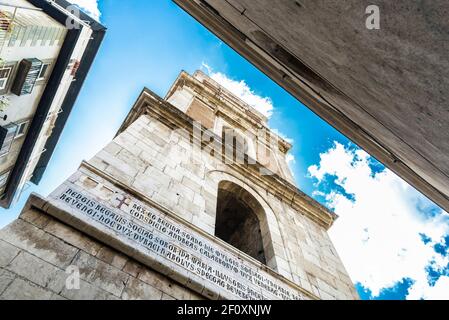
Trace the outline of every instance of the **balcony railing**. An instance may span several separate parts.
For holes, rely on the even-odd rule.
[[[17,10],[17,8],[16,7],[12,13],[7,11],[2,8],[4,6],[0,6],[0,59],[1,59],[4,46],[4,45],[7,41],[11,33],[15,14]]]
[[[0,1],[0,58],[6,56],[9,48],[18,45],[23,46],[27,43],[32,46],[38,45],[48,45],[61,44],[65,37],[66,31],[65,27],[53,20],[43,13],[41,9],[28,7],[21,7],[4,4]]]

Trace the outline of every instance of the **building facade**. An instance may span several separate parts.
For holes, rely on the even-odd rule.
[[[0,246],[3,253],[0,268],[0,298],[9,299],[21,298],[68,299],[290,299],[300,300],[321,299],[358,299],[356,291],[327,233],[336,218],[334,214],[297,189],[286,161],[286,154],[292,146],[269,129],[266,118],[201,72],[192,75],[182,72],[164,99],[144,88],[114,140],[90,160],[82,163],[78,171],[46,198],[35,195],[31,196],[19,219],[0,231]],[[69,281],[75,275],[80,277],[79,287]]]
[[[71,8],[66,1],[10,0],[0,5],[0,198],[0,205],[7,208],[17,199],[25,185],[30,181],[38,183],[60,134],[94,56],[90,54],[90,50],[96,51],[104,33],[104,28],[98,24],[88,20],[84,14]]]

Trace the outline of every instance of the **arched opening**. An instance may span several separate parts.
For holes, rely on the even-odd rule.
[[[223,181],[219,183],[218,194],[215,235],[243,252],[251,256],[266,265],[266,258],[264,247],[263,235],[261,229],[261,220],[264,216],[264,210],[260,203],[247,191],[233,182],[227,181]]]

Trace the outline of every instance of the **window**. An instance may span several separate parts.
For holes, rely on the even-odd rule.
[[[28,59],[23,59],[19,64],[14,81],[11,87],[11,92],[19,96],[30,94],[32,93],[34,87],[38,77],[41,71],[42,63],[39,59],[33,58]]]
[[[264,219],[265,213],[263,208],[257,200],[246,190],[236,184],[229,181],[222,181],[219,185],[217,205],[216,224],[215,235],[221,239],[264,264],[266,264],[266,258],[264,247],[263,234],[261,230],[261,225],[263,225],[260,220]],[[267,242],[266,247],[270,245]]]
[[[1,67],[0,70],[0,90],[4,90],[6,88],[8,81],[8,80],[11,75],[13,66],[7,66],[5,67]]]
[[[30,121],[25,121],[18,124],[17,132],[16,133],[15,138],[19,138],[23,136],[26,133],[29,122]]]
[[[8,154],[14,139],[15,138],[18,127],[15,123],[11,125],[6,126],[8,127],[0,127],[0,157],[2,157]]]
[[[0,12],[0,30],[4,31],[9,32],[11,27],[11,21],[10,14],[9,12],[1,11]]]
[[[48,69],[49,71],[50,63],[43,63],[39,72],[38,78],[37,79],[38,81],[43,80],[44,80],[47,74]]]

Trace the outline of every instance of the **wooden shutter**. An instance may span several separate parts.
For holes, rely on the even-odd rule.
[[[29,94],[31,93],[33,89],[40,72],[42,64],[42,61],[37,59],[33,58],[31,59],[25,59],[20,62],[16,75],[14,82],[11,88],[11,92],[19,96]]]

